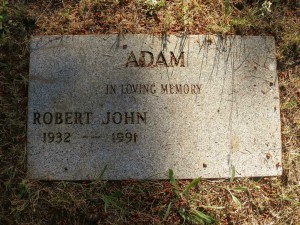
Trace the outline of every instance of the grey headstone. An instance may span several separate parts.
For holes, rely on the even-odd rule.
[[[103,179],[166,179],[168,168],[173,169],[176,178],[217,178],[230,177],[234,167],[237,177],[273,176],[282,174],[281,159],[281,140],[278,84],[276,72],[275,45],[273,37],[255,37],[229,36],[225,38],[214,36],[195,35],[185,36],[117,35],[95,35],[93,36],[46,36],[33,38],[31,46],[30,63],[28,117],[28,178],[36,179],[81,180],[98,179],[103,172]]]

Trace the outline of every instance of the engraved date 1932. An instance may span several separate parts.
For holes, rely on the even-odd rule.
[[[64,142],[66,143],[70,143],[70,138],[71,134],[67,132],[62,133],[60,132],[46,132],[48,133],[43,133],[43,142],[46,143],[60,143]]]

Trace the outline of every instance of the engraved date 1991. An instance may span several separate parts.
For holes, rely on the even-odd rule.
[[[137,141],[137,137],[138,137],[137,133],[125,132],[126,133],[122,132],[115,132],[117,133],[112,133],[112,141],[115,143],[121,143],[121,142],[125,143],[129,143],[131,142],[136,143]]]

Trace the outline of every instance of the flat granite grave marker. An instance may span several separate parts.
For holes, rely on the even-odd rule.
[[[282,174],[281,159],[281,140],[278,84],[276,70],[275,46],[273,37],[237,36],[220,37],[200,35],[178,36],[124,35],[96,35],[92,36],[45,36],[32,38],[30,54],[29,98],[28,109],[28,177],[32,179],[81,180],[97,179],[103,172],[103,178],[112,180],[123,179],[165,179],[169,168],[173,169],[177,178],[219,178],[230,177],[232,168],[236,169],[236,176],[273,176]]]

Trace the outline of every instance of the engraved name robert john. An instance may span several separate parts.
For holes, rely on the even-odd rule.
[[[43,112],[45,113],[37,112],[33,112],[33,124],[43,124],[47,125],[54,124],[58,125],[61,124],[80,124],[82,125],[87,124],[91,124],[93,116],[93,112],[80,112],[74,111],[76,112]],[[112,123],[113,124],[147,124],[147,118],[148,112],[116,112],[106,112],[101,121],[101,124],[105,124],[104,125]]]

